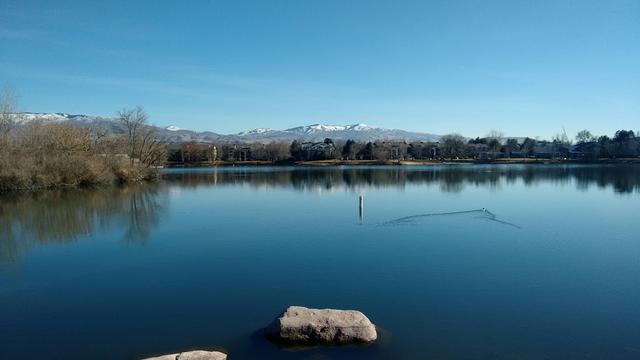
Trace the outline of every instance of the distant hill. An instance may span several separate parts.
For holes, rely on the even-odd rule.
[[[326,138],[330,138],[334,140],[346,140],[350,139],[361,142],[384,140],[433,141],[438,140],[440,136],[427,133],[412,132],[396,129],[387,129],[364,124],[344,125],[335,125],[313,124],[315,125],[300,126],[283,130],[277,130],[266,128],[259,128],[234,134],[220,134],[208,131],[198,132],[179,128],[175,126],[157,127],[159,133],[172,143],[178,143],[192,141],[207,143],[219,142],[228,143],[259,142],[265,143],[275,141],[290,142],[294,140],[309,141],[321,141]],[[103,127],[114,133],[123,133],[123,128],[115,118],[77,114],[57,113],[20,113],[21,121],[32,121],[36,119],[41,119],[45,121],[62,122],[67,121],[81,126],[98,125]]]

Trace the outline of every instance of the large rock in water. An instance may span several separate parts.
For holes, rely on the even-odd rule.
[[[144,359],[142,360],[227,360],[227,355],[221,352],[213,351],[208,351],[196,350],[192,351],[179,353],[166,355]]]
[[[274,341],[290,344],[310,344],[333,343],[340,344],[373,342],[377,339],[377,333],[375,327],[363,313],[353,310],[317,309],[295,306],[290,306],[282,315],[274,320],[265,330],[265,335]]]

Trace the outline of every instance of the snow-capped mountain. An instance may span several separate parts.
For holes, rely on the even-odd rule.
[[[283,130],[263,129],[256,129],[236,134],[243,140],[248,141],[259,141],[263,142],[272,141],[291,141],[295,140],[310,141],[321,141],[326,138],[330,138],[334,140],[346,140],[350,139],[358,141],[393,140],[422,141],[430,141],[438,139],[439,136],[431,134],[410,132],[394,129],[386,129],[365,124],[339,125],[314,124],[312,125],[301,126]]]
[[[241,132],[236,134],[224,135],[208,131],[200,132],[182,129],[174,125],[163,127],[157,127],[158,132],[168,141],[174,143],[180,143],[190,141],[209,143],[217,142],[228,143],[257,142],[267,143],[274,141],[290,142],[294,140],[307,141],[321,141],[328,138],[338,141],[354,140],[359,142],[385,140],[426,141],[433,141],[439,139],[438,135],[406,131],[397,129],[387,129],[359,123],[350,125],[335,125],[317,124],[295,127],[283,130],[277,130],[266,128],[259,128]],[[116,118],[77,114],[57,113],[21,113],[16,116],[22,123],[35,120],[52,121],[57,122],[68,121],[81,126],[98,125],[114,133],[123,133],[124,130]]]
[[[289,132],[298,133],[311,134],[319,132],[326,132],[349,131],[366,131],[375,130],[380,128],[375,127],[364,124],[344,125],[333,125],[313,124],[315,125],[301,126],[297,127],[285,130],[285,131]]]
[[[439,136],[431,134],[411,132],[395,129],[388,129],[359,123],[361,124],[343,125],[328,125],[318,124],[296,127],[282,131],[296,137],[296,136],[305,140],[320,141],[326,138],[331,138],[335,140],[346,140],[350,139],[358,141],[391,140],[422,141],[438,140]]]
[[[269,133],[267,132],[273,131],[269,128],[257,128],[255,129],[241,132],[236,135],[240,136],[244,136],[251,135]]]
[[[92,118],[98,118],[95,116],[90,116],[78,114],[56,113],[38,113],[24,112],[22,113],[16,114],[16,119],[19,122],[26,122],[35,120],[52,121],[91,121]]]

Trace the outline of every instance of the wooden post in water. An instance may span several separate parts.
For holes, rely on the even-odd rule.
[[[361,194],[359,197],[359,214],[360,222],[362,225],[364,218],[364,196]]]

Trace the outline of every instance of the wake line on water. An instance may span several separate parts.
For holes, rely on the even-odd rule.
[[[463,215],[467,214],[468,215],[477,214],[476,218],[478,218],[496,222],[508,226],[514,227],[521,230],[521,226],[505,221],[501,220],[493,213],[488,210],[483,208],[484,209],[479,209],[471,210],[450,212],[432,213],[412,215],[395,219],[382,223],[383,226],[392,226],[414,224],[420,219],[432,217]]]

